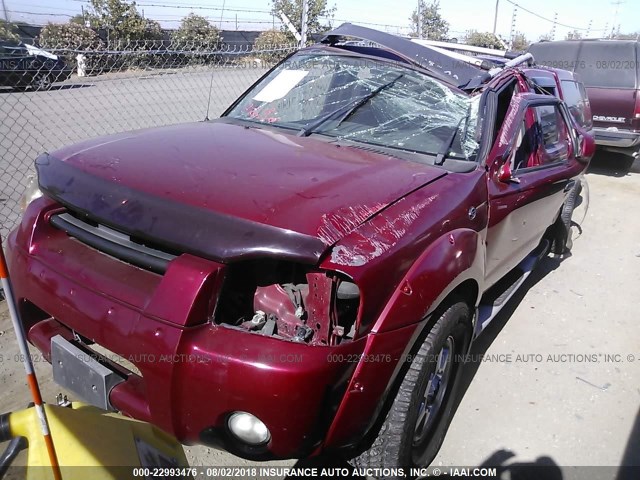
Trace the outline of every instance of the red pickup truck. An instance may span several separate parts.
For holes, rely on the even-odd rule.
[[[26,210],[20,226],[9,236],[9,266],[28,339],[52,361],[54,379],[88,401],[154,423],[185,442],[213,445],[249,459],[302,458],[332,451],[368,466],[423,466],[434,458],[448,426],[466,351],[544,255],[567,253],[568,228],[581,177],[595,148],[592,136],[576,123],[563,101],[545,93],[515,64],[491,73],[448,59],[422,46],[394,36],[347,24],[330,33],[321,44],[300,50],[269,71],[217,120],[125,133],[89,141],[41,155],[36,161],[38,180],[25,195]]]

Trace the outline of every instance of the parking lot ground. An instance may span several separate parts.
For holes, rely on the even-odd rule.
[[[562,466],[615,466],[623,464],[640,465],[640,332],[638,290],[640,283],[640,222],[635,211],[640,198],[640,164],[628,165],[614,157],[600,154],[594,160],[587,177],[590,188],[590,205],[582,236],[575,240],[572,255],[558,263],[549,257],[531,276],[517,295],[481,336],[472,349],[472,363],[465,379],[466,392],[454,417],[444,444],[433,465],[480,465],[496,455],[513,454],[507,463],[547,463]],[[562,467],[562,479],[616,478],[617,469],[575,469]]]
[[[559,467],[554,479],[620,479],[616,466],[622,464],[640,465],[640,332],[638,290],[640,283],[640,223],[637,212],[640,199],[640,164],[623,165],[604,155],[597,155],[587,176],[590,189],[590,206],[581,236],[574,241],[573,254],[561,261],[547,258],[474,345],[463,383],[465,391],[442,448],[433,465],[474,467],[488,462],[494,464],[506,459],[506,465],[544,464]],[[30,401],[21,364],[13,360],[17,349],[4,301],[0,309],[0,412],[23,408]],[[195,466],[237,466],[253,464],[222,452],[199,446],[187,447],[189,461]],[[41,360],[36,365],[45,400],[52,402],[60,389],[52,382],[50,366]],[[608,466],[612,468],[586,469],[581,466]],[[292,465],[294,461],[282,461],[280,465]]]

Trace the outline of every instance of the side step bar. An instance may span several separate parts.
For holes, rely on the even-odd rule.
[[[551,245],[549,241],[545,239],[517,266],[512,270],[500,281],[485,293],[482,298],[478,310],[478,321],[477,319],[474,335],[477,336],[491,322],[525,281],[539,262],[547,255],[550,249]]]

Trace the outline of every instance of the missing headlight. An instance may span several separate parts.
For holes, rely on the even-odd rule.
[[[349,279],[339,273],[313,270],[300,265],[271,262],[254,262],[250,264],[236,265],[226,280],[215,317],[217,323],[230,324],[248,331],[312,345],[336,345],[353,339],[359,306],[360,294],[358,287]]]

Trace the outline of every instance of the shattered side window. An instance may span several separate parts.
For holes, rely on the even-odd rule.
[[[301,53],[290,58],[257,84],[228,115],[229,117],[299,130],[304,135],[319,134],[352,141],[432,155],[446,154],[451,158],[473,160],[478,147],[476,139],[476,127],[478,120],[478,97],[473,98],[429,76],[398,64],[362,58],[337,55]]]

